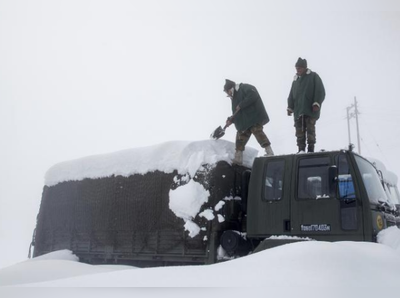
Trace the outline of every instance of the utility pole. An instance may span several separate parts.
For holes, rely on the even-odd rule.
[[[354,97],[354,101],[355,115],[356,121],[357,133],[358,149],[358,153],[361,155],[360,137],[359,129],[358,114],[359,114],[358,109],[356,97]]]
[[[351,140],[350,125],[350,116],[349,112],[352,107],[353,107],[353,105],[351,106],[346,108],[347,112],[347,117],[348,133],[349,145],[351,144]]]
[[[349,146],[351,143],[350,124],[350,119],[354,117],[356,120],[357,137],[358,145],[358,153],[361,154],[360,137],[359,129],[358,114],[359,114],[357,102],[356,97],[354,97],[354,104],[346,108],[347,112],[348,133],[349,142]],[[354,112],[350,113],[351,109],[353,109],[354,107]]]

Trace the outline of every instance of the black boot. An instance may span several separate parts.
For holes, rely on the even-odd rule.
[[[314,144],[310,145],[312,144],[308,145],[308,153],[313,153],[314,151]]]

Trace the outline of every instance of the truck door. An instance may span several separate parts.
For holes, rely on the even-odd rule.
[[[296,156],[296,169],[293,173],[295,182],[292,189],[291,208],[291,215],[292,233],[295,235],[321,240],[331,241],[340,240],[363,240],[362,213],[362,209],[357,199],[352,177],[355,175],[351,169],[346,153],[329,154],[325,154]],[[338,167],[338,187],[337,191],[332,192],[330,181],[329,168],[334,165]]]
[[[254,163],[251,176],[248,204],[247,217],[247,231],[249,236],[262,237],[266,237],[272,235],[290,234],[290,200],[288,188],[290,177],[287,173],[291,166],[291,156],[283,158],[278,156],[277,157],[259,158]]]

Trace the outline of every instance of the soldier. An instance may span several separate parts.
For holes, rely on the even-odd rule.
[[[256,88],[251,85],[243,83],[239,84],[227,79],[223,89],[231,99],[232,105],[232,113],[236,115],[229,117],[226,122],[227,127],[234,123],[237,130],[236,141],[236,150],[233,162],[241,165],[243,161],[243,151],[252,134],[254,135],[261,147],[265,149],[265,156],[274,155],[270,142],[263,130],[263,126],[269,122],[269,118],[261,98]]]
[[[287,112],[290,117],[294,112],[294,124],[296,131],[298,153],[305,152],[306,144],[306,138],[308,145],[308,152],[314,152],[316,140],[316,136],[315,125],[320,116],[321,105],[325,97],[325,90],[321,79],[317,73],[307,68],[307,60],[305,59],[299,58],[295,65],[296,70],[296,74],[293,81],[288,99],[288,105]]]

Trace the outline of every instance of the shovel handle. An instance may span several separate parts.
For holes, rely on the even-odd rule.
[[[236,110],[234,114],[231,116],[227,118],[233,120],[236,115],[240,110],[241,109],[237,110]],[[229,126],[227,125],[225,125],[223,129],[224,130]]]

